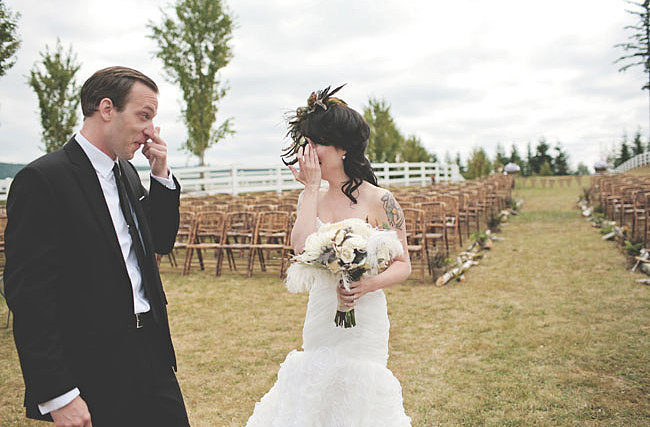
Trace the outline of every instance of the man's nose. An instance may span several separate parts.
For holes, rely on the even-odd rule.
[[[152,138],[154,134],[154,126],[152,122],[146,126],[143,132],[148,138]]]

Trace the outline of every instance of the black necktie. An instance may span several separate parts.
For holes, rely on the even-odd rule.
[[[118,191],[120,207],[122,211],[128,227],[128,230],[132,240],[132,248],[134,248],[140,269],[143,287],[148,298],[151,304],[151,294],[148,288],[148,280],[146,280],[146,264],[147,266],[145,251],[137,228],[134,221],[131,211],[128,194],[126,190],[120,168],[118,163],[115,163],[113,170]]]

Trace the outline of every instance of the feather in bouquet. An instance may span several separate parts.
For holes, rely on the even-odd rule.
[[[354,218],[334,223],[321,225],[317,232],[313,233],[306,239],[304,251],[293,258],[294,262],[287,272],[287,287],[292,293],[310,289],[313,283],[321,279],[326,279],[323,274],[338,278],[337,283],[341,283],[346,289],[350,291],[350,283],[359,280],[365,274],[373,275],[386,268],[392,259],[402,254],[403,250],[402,246],[394,231],[378,230],[362,220]],[[346,307],[343,302],[339,300],[336,314],[334,319],[336,326],[348,328],[356,325],[354,308]]]

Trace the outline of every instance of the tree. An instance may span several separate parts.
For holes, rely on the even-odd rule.
[[[510,155],[507,159],[508,164],[509,163],[513,163],[519,165],[521,174],[524,175],[526,174],[527,165],[525,160],[521,157],[518,151],[517,145],[513,143],[511,147],[511,150]]]
[[[535,154],[529,162],[532,175],[533,174],[541,174],[541,168],[544,163],[547,162],[550,168],[552,163],[552,157],[548,153],[550,146],[546,141],[543,136],[538,142]]]
[[[555,175],[567,175],[571,172],[569,170],[568,159],[569,157],[567,152],[563,148],[561,142],[558,141],[554,149],[556,153],[552,161],[552,169]]]
[[[634,157],[635,156],[642,153],[643,153],[645,148],[641,139],[641,134],[640,130],[637,130],[634,137],[633,142],[633,146],[632,148]]]
[[[17,22],[20,17],[20,13],[13,13],[4,5],[4,0],[0,0],[0,77],[6,74],[6,73],[16,62],[15,54],[20,46],[21,42],[16,32]]]
[[[28,82],[38,97],[44,147],[44,152],[50,152],[59,149],[65,144],[77,125],[79,100],[79,88],[74,77],[81,67],[76,61],[76,56],[73,52],[71,45],[68,51],[64,52],[60,40],[57,39],[55,50],[51,53],[47,45],[45,51],[40,53],[42,59],[40,63],[36,62],[30,71]]]
[[[533,162],[532,147],[530,141],[527,144],[527,149],[526,166],[525,173],[522,175],[529,176],[533,174],[532,166],[533,168]]]
[[[461,155],[459,151],[458,153],[457,151],[456,156],[454,161],[457,166],[458,166],[459,170],[459,173],[463,174],[465,173],[465,169],[462,163]]]
[[[615,167],[619,166],[620,165],[630,159],[631,157],[629,146],[627,140],[627,136],[625,135],[621,143],[620,150],[618,157],[616,158]]]
[[[508,163],[508,158],[505,153],[505,149],[501,143],[497,143],[495,157],[494,161],[493,170],[498,171],[502,171],[504,166]]]
[[[163,22],[158,26],[150,22],[147,27],[153,32],[149,37],[155,40],[158,45],[156,56],[162,60],[168,80],[180,86],[185,103],[182,113],[188,132],[188,138],[182,147],[199,158],[200,165],[205,165],[205,154],[206,150],[227,136],[234,133],[231,118],[226,119],[218,127],[214,127],[217,120],[218,103],[227,94],[227,87],[222,83],[219,71],[229,63],[232,58],[232,51],[229,43],[232,37],[233,21],[220,0],[177,0],[174,7],[175,17],[170,17],[163,11]]]
[[[539,175],[546,176],[553,175],[553,171],[549,161],[545,160],[540,167],[539,174]]]
[[[576,172],[577,175],[589,175],[590,173],[589,168],[582,162],[581,161],[578,165]]]
[[[629,25],[624,27],[625,30],[631,30],[632,34],[628,38],[628,42],[615,45],[615,47],[621,47],[627,54],[618,58],[614,63],[627,62],[627,64],[619,68],[619,72],[623,72],[631,67],[638,66],[642,66],[646,75],[646,82],[641,90],[648,90],[649,100],[650,103],[650,0],[645,0],[643,3],[627,2],[639,8],[639,10],[627,10],[627,12],[637,17],[637,21],[636,25]]]
[[[370,135],[368,147],[366,152],[370,160],[374,162],[394,162],[400,147],[404,139],[395,124],[390,112],[390,106],[383,100],[369,98],[368,105],[364,109],[364,117],[370,128]]]
[[[471,153],[469,158],[467,162],[467,169],[464,176],[467,179],[472,179],[487,175],[492,171],[492,163],[483,148],[474,148]]]
[[[435,155],[430,154],[422,144],[420,138],[414,135],[410,135],[400,147],[400,159],[404,162],[435,162]]]

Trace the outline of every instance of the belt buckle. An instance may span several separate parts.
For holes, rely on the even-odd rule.
[[[141,317],[141,313],[135,313],[136,323],[136,329],[141,329],[143,326],[143,320]]]

